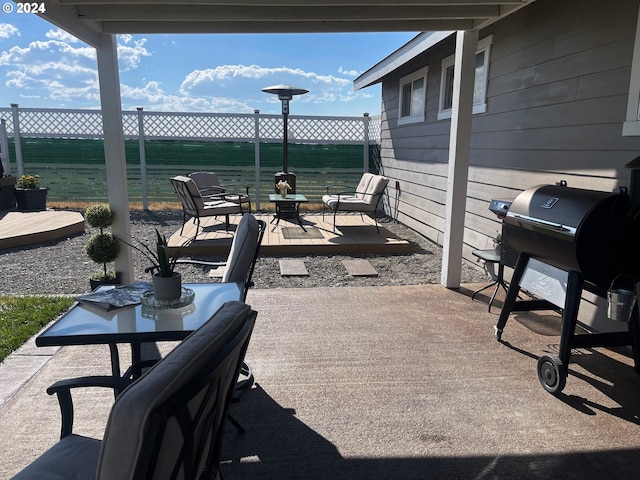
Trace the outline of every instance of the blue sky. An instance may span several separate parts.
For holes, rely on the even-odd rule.
[[[414,37],[416,33],[394,33],[239,35],[118,35],[121,89],[123,109],[133,110],[140,105],[149,111],[172,111],[238,113],[252,113],[255,108],[264,113],[280,113],[282,107],[276,96],[263,93],[261,88],[282,83],[310,90],[308,94],[295,97],[290,106],[292,115],[360,116],[365,112],[375,115],[380,113],[380,85],[353,92],[353,81],[359,74],[371,67]],[[0,106],[5,107],[17,102],[21,107],[60,108],[100,108],[95,55],[94,49],[34,15],[0,14]]]

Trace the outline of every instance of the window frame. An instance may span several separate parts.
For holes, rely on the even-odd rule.
[[[474,97],[473,114],[485,113],[487,109],[486,101],[491,48],[493,41],[493,35],[489,35],[478,42],[476,53],[476,59],[479,54],[484,53],[484,58],[483,67],[485,73],[477,90],[480,98],[476,101],[476,86],[474,77]],[[445,97],[448,92],[452,94],[453,86],[453,76],[450,83],[447,82],[447,73],[449,68],[455,68],[455,54],[443,59],[441,63],[440,95],[439,99],[438,120],[446,119],[450,119],[452,115],[452,108],[445,108],[444,103]]]
[[[398,115],[397,124],[401,125],[424,122],[426,118],[427,87],[428,73],[429,67],[427,66],[401,78],[400,77],[399,86]],[[403,117],[402,115],[404,99],[404,94],[405,86],[409,85],[422,78],[423,82],[424,93],[420,110],[418,113],[408,115]],[[411,92],[413,94],[413,88]]]
[[[626,120],[623,123],[622,136],[640,136],[640,29],[640,13],[639,11],[636,27],[632,60],[630,80],[628,91]]]

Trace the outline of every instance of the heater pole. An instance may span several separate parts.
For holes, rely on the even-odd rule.
[[[288,173],[288,100],[283,100],[282,103],[283,125],[283,172]],[[287,106],[285,107],[286,102]]]

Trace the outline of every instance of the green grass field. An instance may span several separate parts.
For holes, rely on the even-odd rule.
[[[72,297],[54,296],[0,296],[0,362],[4,360],[9,354],[25,343],[28,339],[70,307],[73,301]]]

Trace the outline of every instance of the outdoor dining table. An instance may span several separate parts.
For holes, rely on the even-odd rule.
[[[106,344],[110,347],[112,376],[121,377],[119,354],[117,344],[130,344],[132,355],[131,365],[122,377],[138,377],[142,367],[141,344],[146,342],[169,341],[180,341],[202,325],[226,302],[242,300],[243,283],[185,283],[182,287],[193,291],[193,301],[187,305],[176,308],[156,307],[141,304],[124,307],[107,311],[81,303],[77,303],[37,337],[35,342],[38,347],[51,346],[92,345]]]

